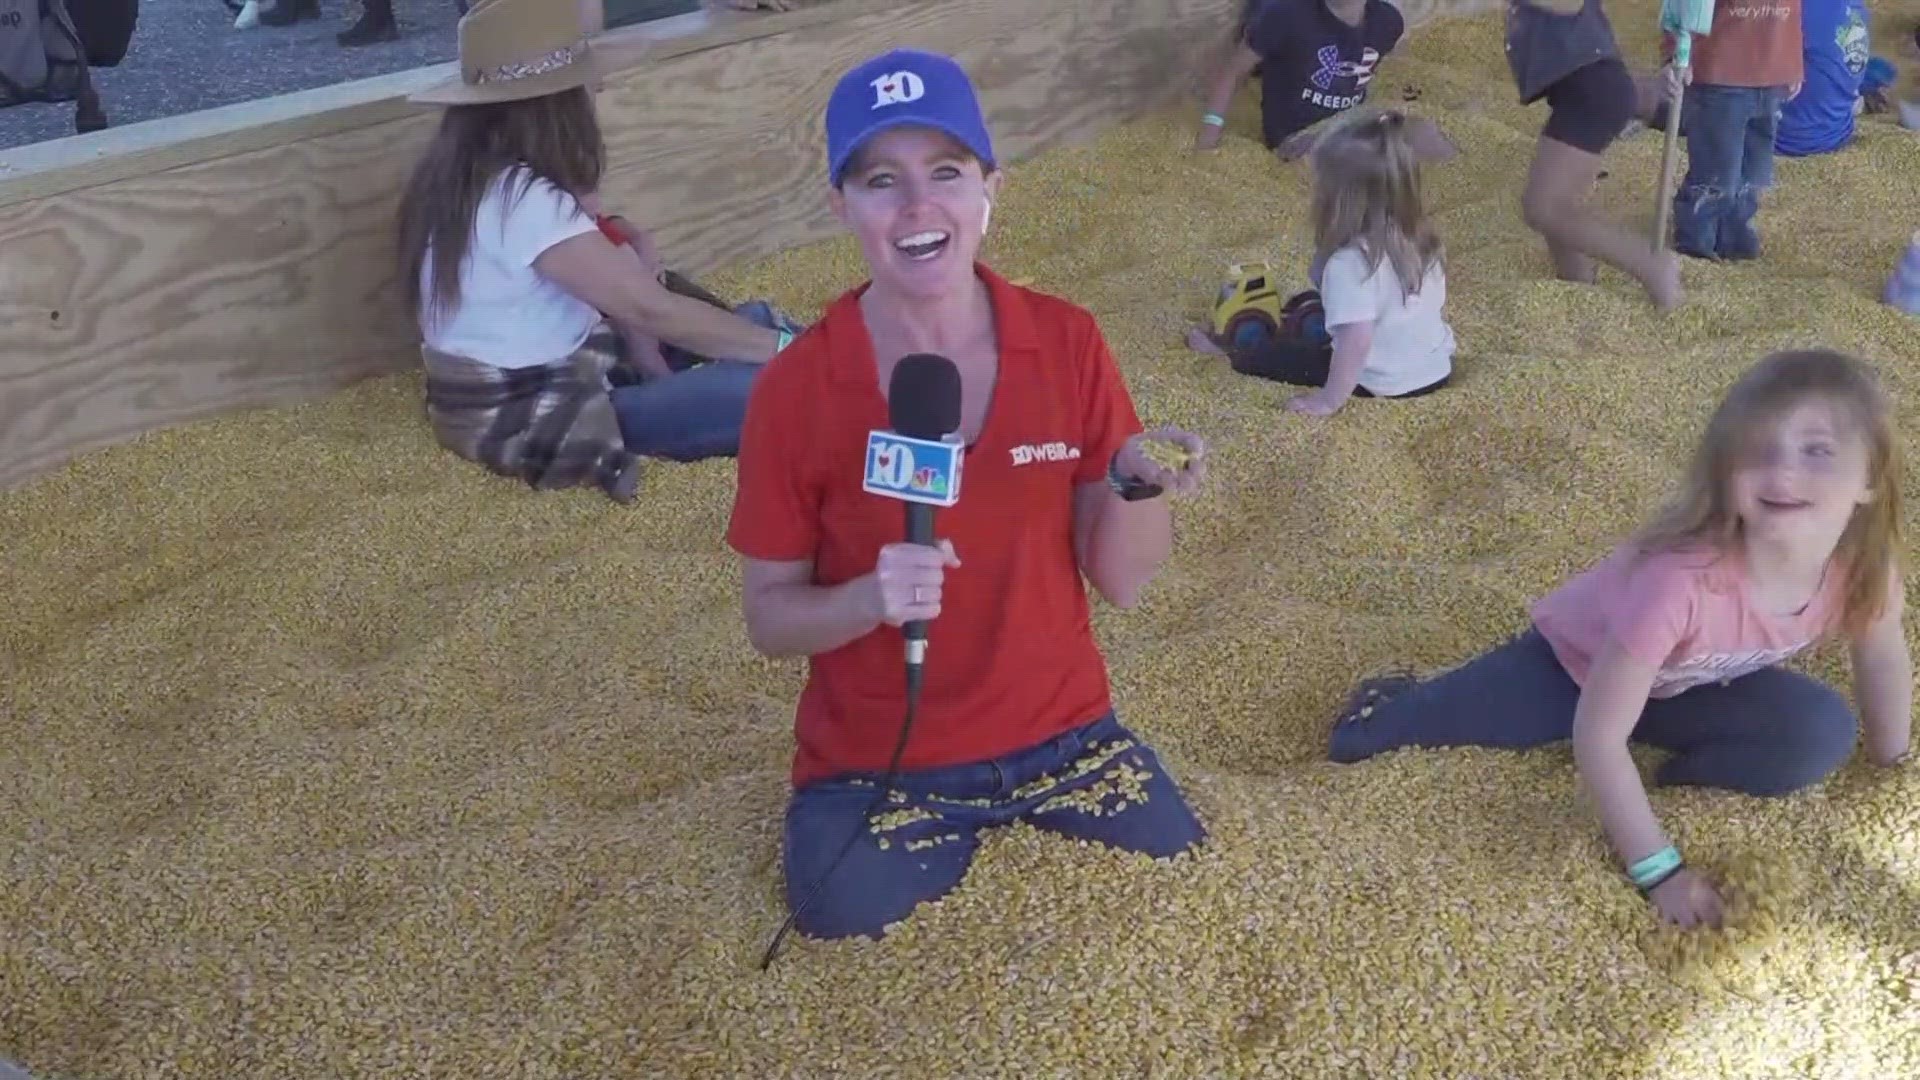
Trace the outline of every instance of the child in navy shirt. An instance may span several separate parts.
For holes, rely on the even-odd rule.
[[[1323,120],[1363,103],[1378,64],[1403,38],[1406,23],[1398,9],[1386,0],[1247,0],[1241,10],[1236,46],[1216,71],[1196,149],[1207,150],[1219,145],[1225,114],[1239,85],[1258,69],[1261,81],[1262,138],[1265,145],[1289,160],[1303,155],[1312,143],[1308,130]]]

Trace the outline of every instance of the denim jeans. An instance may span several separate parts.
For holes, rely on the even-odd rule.
[[[1759,256],[1759,236],[1754,224],[1761,194],[1773,184],[1774,144],[1786,90],[1778,87],[1744,87],[1695,84],[1687,89],[1683,102],[1682,126],[1687,145],[1688,168],[1673,201],[1674,247],[1685,254],[1706,258],[1745,259]]]
[[[734,360],[710,360],[677,347],[662,344],[661,351],[674,373],[612,388],[611,397],[627,448],[637,454],[684,462],[737,454],[748,398],[763,364]],[[761,326],[779,327],[779,314],[763,300],[736,307],[735,313]]]
[[[1122,726],[1111,712],[1096,721],[1026,749],[993,760],[897,774],[891,788],[897,795],[865,823],[881,773],[850,774],[804,785],[792,794],[786,814],[783,860],[788,908],[802,903],[855,829],[861,833],[795,925],[809,937],[880,936],[886,925],[906,918],[918,904],[943,896],[961,882],[979,845],[982,830],[1023,820],[1038,828],[1159,857],[1172,856],[1203,839],[1205,832],[1154,751]]]
[[[1819,781],[1845,761],[1855,748],[1856,722],[1847,701],[1825,683],[1772,666],[1726,682],[1694,687],[1669,698],[1649,699],[1630,740],[1676,752],[1658,770],[1661,784],[1717,787],[1759,796],[1782,795]],[[1440,675],[1369,700],[1363,693],[1335,724],[1328,747],[1331,760],[1347,764],[1402,747],[1479,747],[1524,749],[1570,739],[1580,690],[1538,630],[1530,629],[1509,642]]]

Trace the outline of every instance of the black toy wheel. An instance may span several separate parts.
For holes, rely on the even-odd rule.
[[[1223,337],[1229,346],[1236,349],[1253,349],[1270,342],[1277,336],[1278,324],[1266,311],[1250,308],[1238,312],[1228,320]]]

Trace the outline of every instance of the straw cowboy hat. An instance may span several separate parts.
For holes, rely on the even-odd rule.
[[[611,57],[589,46],[582,4],[568,0],[475,0],[458,24],[459,75],[409,96],[412,102],[447,105],[491,103],[528,99],[596,83],[612,71]]]

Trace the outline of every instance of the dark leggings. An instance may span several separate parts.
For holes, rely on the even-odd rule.
[[[1271,338],[1253,346],[1239,346],[1217,336],[1215,341],[1227,355],[1233,369],[1239,373],[1291,385],[1317,388],[1325,386],[1330,376],[1333,348],[1330,337],[1324,328],[1320,295],[1317,290],[1308,290],[1291,296],[1282,307],[1279,331]],[[1393,396],[1397,398],[1419,397],[1441,388],[1449,382],[1450,374],[1424,387]],[[1363,386],[1355,386],[1353,396],[1369,398],[1376,396]],[[1318,279],[1319,267],[1317,263],[1310,275]]]
[[[1277,338],[1262,345],[1249,349],[1226,348],[1231,366],[1238,373],[1303,387],[1324,387],[1329,377],[1333,350],[1331,344],[1299,339]],[[1444,376],[1429,385],[1395,396],[1396,399],[1418,397],[1431,393],[1447,385],[1451,376]],[[1375,396],[1363,386],[1356,386],[1352,394],[1357,397],[1370,398]]]
[[[1630,739],[1675,752],[1657,771],[1659,784],[1719,787],[1759,796],[1778,796],[1818,782],[1845,761],[1855,746],[1856,723],[1848,703],[1834,689],[1806,676],[1773,666],[1732,680],[1691,688],[1671,698],[1650,699]],[[1346,764],[1401,747],[1481,747],[1524,749],[1570,739],[1580,690],[1537,630],[1530,630],[1461,666],[1407,688],[1393,690],[1363,718],[1357,714],[1364,701],[1355,701],[1334,727],[1329,744],[1329,758]]]

